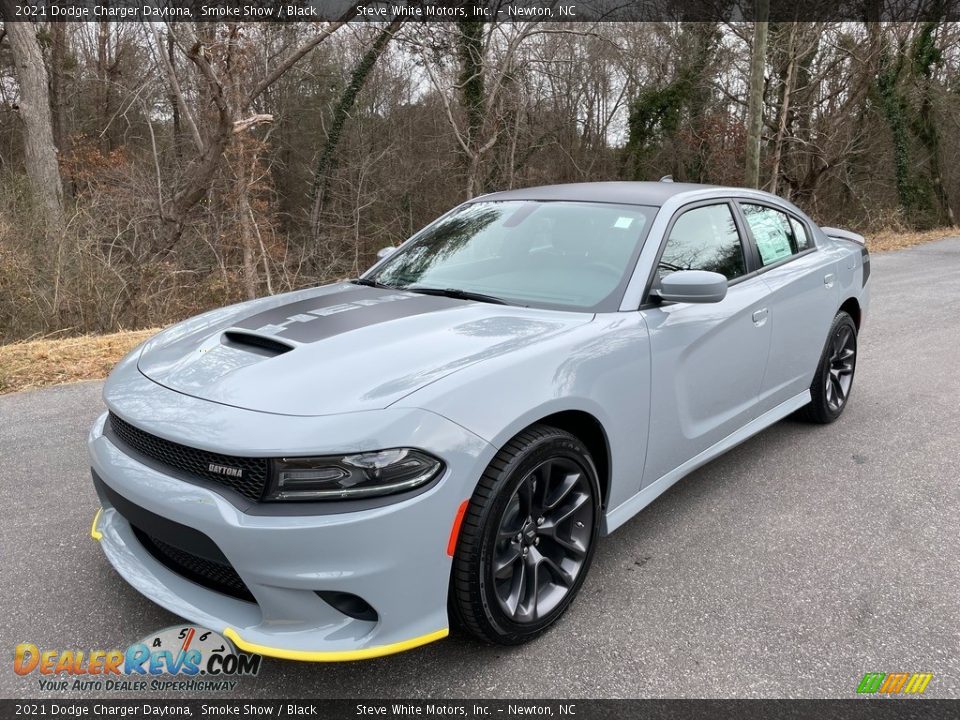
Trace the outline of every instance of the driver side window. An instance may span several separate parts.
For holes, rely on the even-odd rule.
[[[746,274],[746,267],[742,244],[731,209],[727,203],[694,208],[686,212],[675,221],[659,264],[658,271],[661,278],[670,273],[681,270],[706,270],[722,274],[730,280]]]

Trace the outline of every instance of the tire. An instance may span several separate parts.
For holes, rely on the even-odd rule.
[[[518,645],[541,635],[563,615],[580,589],[590,567],[599,530],[601,508],[599,482],[594,462],[584,445],[570,433],[545,425],[535,425],[516,436],[497,454],[481,477],[464,517],[453,562],[450,602],[454,625],[491,644]]]
[[[842,413],[848,402],[852,388],[857,358],[857,328],[851,316],[842,310],[835,317],[831,326],[823,352],[810,388],[811,402],[799,411],[799,416],[808,421],[821,424],[829,424],[836,420]]]

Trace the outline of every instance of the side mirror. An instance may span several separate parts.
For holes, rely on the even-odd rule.
[[[664,301],[695,303],[716,303],[721,301],[725,298],[728,287],[727,278],[723,275],[715,272],[695,270],[676,271],[660,279],[657,295]]]
[[[376,255],[378,260],[382,260],[395,252],[397,248],[392,246],[388,246],[380,249]]]

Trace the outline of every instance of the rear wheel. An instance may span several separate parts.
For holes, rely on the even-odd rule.
[[[857,358],[857,328],[850,315],[842,311],[834,318],[823,353],[810,389],[811,395],[811,402],[801,410],[801,416],[810,421],[824,424],[833,422],[842,414],[851,393]]]
[[[519,434],[498,453],[479,482],[464,519],[456,551],[451,584],[451,606],[460,626],[487,642],[509,645],[523,643],[545,632],[565,611],[582,586],[591,562],[600,520],[600,495],[596,469],[588,451],[579,440],[565,431],[539,424]]]

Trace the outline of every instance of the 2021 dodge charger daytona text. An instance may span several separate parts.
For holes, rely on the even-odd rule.
[[[452,621],[484,640],[511,645],[536,637],[561,616],[584,582],[599,536],[612,532],[686,474],[792,412],[824,424],[836,420],[849,400],[868,297],[869,256],[859,235],[818,226],[791,203],[759,191],[664,182],[572,184],[502,192],[472,199],[428,226],[358,279],[243,303],[197,316],[160,333],[119,363],[104,387],[105,412],[88,438],[94,483],[102,505],[90,530],[119,574],[158,605],[228,637],[242,650],[302,660],[357,659],[397,652],[444,637]]]

